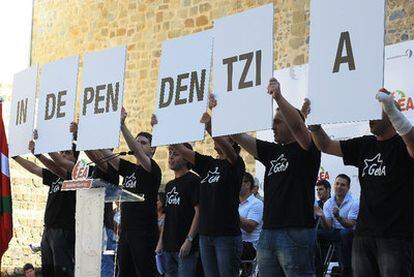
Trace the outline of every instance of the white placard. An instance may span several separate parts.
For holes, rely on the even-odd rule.
[[[206,111],[208,102],[211,60],[212,50],[212,32],[210,30],[163,42],[162,53],[159,72],[158,91],[156,105],[156,113],[158,124],[154,126],[153,135],[152,146],[156,146],[173,144],[203,140],[204,136],[204,124],[200,123],[201,116]]]
[[[385,0],[311,0],[310,29],[309,86],[309,97],[312,102],[312,112],[308,119],[308,124],[334,123],[360,121],[381,118],[381,109],[374,97],[376,93],[383,85],[384,63],[384,50]]]
[[[9,155],[12,157],[29,153],[28,146],[29,142],[32,138],[35,112],[35,103],[37,80],[38,70],[38,66],[36,65],[14,75],[11,109],[11,113],[9,127]]]
[[[46,64],[42,68],[42,72],[40,82],[40,90],[38,102],[38,108],[36,128],[39,136],[36,142],[35,154],[54,152],[71,149],[73,136],[69,129],[70,123],[74,121],[75,113],[79,55]]]
[[[120,121],[120,115],[122,107],[126,54],[126,46],[121,46],[113,48],[86,54],[84,57],[84,62],[82,82],[82,89],[80,99],[79,122],[77,148],[79,150],[87,150],[111,148],[117,148],[119,145]]]
[[[213,78],[213,92],[216,96],[218,103],[212,114],[212,129],[213,137],[272,128],[272,98],[267,93],[268,80],[272,77],[273,69],[273,18],[274,12],[273,3],[216,20],[214,24]]]
[[[414,68],[414,41],[409,41],[391,45],[386,47],[385,52],[385,66],[384,87],[395,94],[393,95],[400,105],[401,109],[405,116],[411,119],[414,119],[414,104],[413,100],[414,94],[414,80],[413,76]]]
[[[305,99],[308,94],[308,66],[309,65],[305,64],[282,69],[274,71],[274,77],[280,82],[280,86],[283,97],[291,104],[297,109],[301,109]],[[276,102],[275,104],[276,108],[277,106]]]

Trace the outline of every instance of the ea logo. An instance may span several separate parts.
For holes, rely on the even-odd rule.
[[[89,167],[88,163],[84,160],[79,160],[75,165],[72,171],[72,180],[76,180],[85,179],[88,177]]]

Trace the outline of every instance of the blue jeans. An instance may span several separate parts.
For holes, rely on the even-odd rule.
[[[262,230],[257,248],[257,257],[260,275],[261,277],[296,276],[315,276],[314,260],[315,256],[316,238],[316,232],[314,228],[307,229],[299,228],[284,228],[286,229],[268,230]]]
[[[196,269],[198,256],[198,252],[192,252],[188,255],[182,258],[179,257],[179,252],[163,252],[163,258],[165,262],[165,277],[184,277],[182,276],[195,277],[196,275]]]
[[[211,236],[200,236],[200,251],[205,277],[235,277],[239,275],[240,261],[242,250],[242,242],[241,235],[235,236],[221,236],[217,237]]]
[[[413,270],[414,258],[414,243],[412,239],[383,238],[361,237],[355,237],[353,242],[352,255],[353,276],[358,277],[373,277],[377,276],[390,277],[398,276],[399,277],[409,277],[414,276]]]
[[[115,268],[114,261],[114,255],[102,255],[101,264],[101,277],[113,277]],[[106,241],[104,241],[106,250],[116,250],[116,241],[114,232],[110,229],[105,227],[106,237]]]

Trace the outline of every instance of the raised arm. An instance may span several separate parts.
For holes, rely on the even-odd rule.
[[[398,109],[395,102],[393,97],[390,92],[383,88],[379,92],[376,97],[382,104],[383,110],[387,115],[389,119],[395,130],[399,133],[403,140],[406,145],[409,155],[414,159],[414,131],[413,127],[411,123]]]
[[[186,147],[182,144],[175,144],[177,145],[172,145],[172,146],[174,149],[176,151],[187,161],[194,165],[195,163],[195,151],[192,150]]]
[[[311,131],[312,138],[314,142],[317,147],[321,152],[337,156],[339,157],[343,157],[342,148],[341,150],[340,142],[335,140],[332,140],[326,133],[322,128],[320,125],[313,125],[308,127]]]
[[[45,156],[41,154],[37,155],[35,155],[38,160],[44,165],[53,173],[58,176],[62,178],[66,178],[66,171],[61,168],[62,167],[57,166],[55,162]],[[32,139],[29,143],[29,150],[33,153],[34,153],[35,147],[35,143]]]
[[[31,173],[41,178],[43,177],[42,172],[42,168],[30,161],[19,156],[12,158],[25,169]]]
[[[87,150],[89,151],[85,151],[85,153],[90,160],[95,163],[98,168],[103,171],[106,172],[108,168],[108,163],[104,161],[103,162],[104,156],[99,150]]]
[[[124,108],[122,108],[121,117],[121,130],[123,135],[130,150],[134,152],[134,155],[138,162],[146,171],[151,172],[151,158],[146,155],[142,146],[133,136],[127,127],[125,123],[125,120],[127,116],[127,114]]]
[[[221,150],[229,163],[234,164],[237,162],[238,156],[228,138],[228,136],[225,136],[221,137],[214,137],[213,139]],[[201,119],[201,123],[205,124],[206,131],[211,135],[211,119],[210,115],[206,112],[207,113],[204,113]]]
[[[279,82],[274,78],[272,78],[269,83],[268,88],[268,92],[278,104],[279,110],[283,116],[285,120],[287,126],[291,132],[293,136],[298,143],[303,149],[308,150],[311,144],[311,136],[306,126],[304,121],[301,116],[299,111],[294,107],[282,96]]]
[[[251,155],[255,157],[256,158],[258,158],[257,145],[256,140],[257,139],[252,136],[244,133],[245,134],[241,134],[233,135],[230,137],[236,142]]]

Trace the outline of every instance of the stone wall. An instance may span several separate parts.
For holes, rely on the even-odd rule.
[[[73,55],[120,45],[128,45],[124,103],[129,115],[127,123],[133,133],[150,130],[149,119],[155,108],[158,72],[162,42],[168,39],[182,36],[211,28],[215,19],[272,2],[268,0],[145,0],[138,1],[80,0],[64,1],[60,0],[35,0],[34,7],[32,45],[32,63],[42,64]],[[12,167],[13,199],[15,235],[3,262],[3,271],[12,272],[15,267],[21,267],[26,261],[34,261],[38,267],[39,261],[38,255],[31,255],[27,244],[40,241],[44,203],[46,198],[46,189],[42,188],[37,179],[20,170],[15,164],[11,163]],[[308,62],[309,21],[309,10],[310,0],[275,0],[275,28],[274,32],[275,44],[275,70]],[[414,39],[414,3],[410,0],[387,0],[387,28],[386,45],[406,40]],[[167,168],[167,148],[159,148],[155,157],[164,171],[163,180],[165,184],[173,175]],[[200,152],[213,154],[211,139],[207,139],[205,144],[197,143],[195,148]],[[249,171],[254,172],[254,160],[243,153]],[[127,149],[125,143],[122,139],[121,150]],[[82,68],[79,74],[82,76]]]

